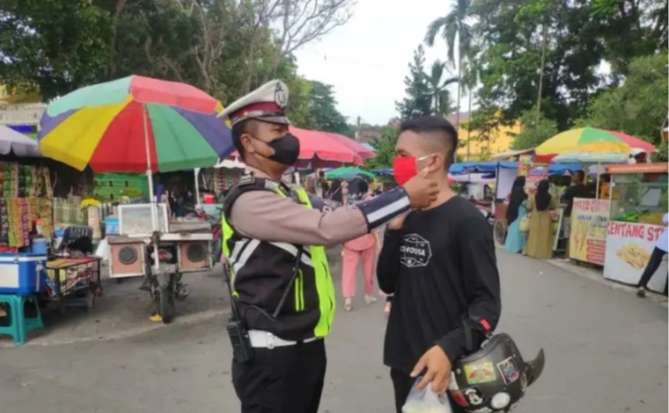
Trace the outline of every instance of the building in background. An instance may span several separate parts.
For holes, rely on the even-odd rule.
[[[469,145],[469,160],[488,160],[493,156],[500,153],[510,151],[514,136],[521,132],[521,124],[518,122],[511,126],[500,126],[488,132],[484,135],[481,131],[473,130],[469,133],[469,143],[468,136],[467,125],[471,118],[471,112],[461,112],[459,118],[459,125],[457,125],[457,114],[448,115],[447,119],[458,129],[459,140],[460,144],[456,154],[466,161]]]

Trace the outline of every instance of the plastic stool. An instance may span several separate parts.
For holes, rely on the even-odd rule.
[[[27,334],[32,331],[43,329],[44,326],[37,298],[33,295],[12,295],[0,294],[0,303],[7,304],[11,324],[8,326],[0,326],[0,335],[8,335],[12,336],[15,345],[25,345]],[[31,302],[35,307],[36,315],[30,318],[25,316],[25,306],[26,302]]]

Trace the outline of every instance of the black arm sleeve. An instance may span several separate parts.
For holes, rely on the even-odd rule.
[[[393,294],[399,277],[400,267],[400,248],[403,234],[403,230],[387,230],[384,235],[382,251],[379,256],[377,264],[377,276],[380,290],[387,294]]]
[[[467,317],[490,331],[494,330],[499,320],[501,312],[500,283],[496,260],[495,249],[492,233],[485,219],[477,216],[466,219],[461,222],[458,231],[458,242],[463,268],[466,298],[469,304]],[[437,344],[443,349],[451,362],[464,355],[466,348],[466,339],[464,326],[451,331],[439,340]]]

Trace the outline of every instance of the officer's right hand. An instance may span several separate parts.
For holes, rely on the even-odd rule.
[[[414,209],[420,209],[428,207],[433,202],[436,200],[439,191],[437,182],[432,180],[427,177],[427,170],[423,170],[416,176],[411,179],[403,185],[404,190],[406,191],[409,197],[411,206]]]

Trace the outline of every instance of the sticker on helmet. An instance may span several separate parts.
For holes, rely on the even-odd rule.
[[[464,396],[460,391],[451,391],[451,396],[454,402],[459,405],[463,407],[464,407],[468,406],[467,401]]]
[[[520,378],[520,372],[517,367],[513,357],[510,357],[497,364],[497,368],[498,368],[502,376],[505,383],[508,384],[512,383],[516,381]]]
[[[472,388],[468,388],[463,391],[465,397],[470,405],[475,406],[481,405],[484,401],[483,395],[481,394],[480,390],[476,387],[470,387]]]
[[[472,413],[491,413],[494,411],[488,407],[482,407],[482,408],[469,412]]]
[[[466,379],[469,384],[479,384],[483,383],[492,382],[496,380],[496,375],[493,363],[489,362],[484,362],[484,363],[472,365],[465,365],[465,371]]]

